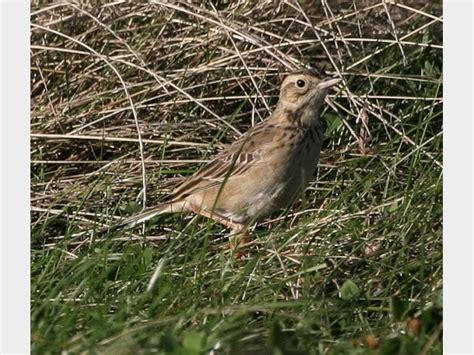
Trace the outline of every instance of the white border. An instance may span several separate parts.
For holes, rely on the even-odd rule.
[[[471,92],[471,109],[470,116],[469,120],[471,121],[471,158],[471,177],[473,178],[471,181],[471,211],[474,211],[474,141],[474,100],[472,96],[474,93],[474,66],[471,61],[471,80],[470,84]],[[474,19],[474,0],[470,0],[471,10],[470,26],[471,28],[471,39],[470,43],[471,49],[471,59],[474,59],[474,27],[473,23]],[[474,242],[472,242],[472,239],[474,235],[474,219],[471,215],[471,233],[467,237],[471,239],[471,251],[470,260],[471,260],[472,272],[471,276],[474,276],[474,264],[473,260],[474,252]],[[471,301],[471,327],[474,327],[474,302]],[[474,353],[474,336],[471,336],[471,353]],[[471,290],[473,296],[474,294],[474,283],[471,277]]]
[[[444,1],[445,30],[444,35],[445,56],[444,61],[444,130],[444,278],[444,354],[472,354],[474,349],[473,324],[468,315],[474,316],[471,298],[474,294],[472,279],[474,274],[472,258],[474,245],[472,238],[474,223],[472,204],[474,197],[473,179],[474,175],[473,162],[474,152],[473,147],[474,127],[473,120],[474,104],[472,87],[473,79],[472,61],[474,57],[472,42],[474,36],[473,31],[474,7],[470,0]],[[30,293],[29,268],[29,100],[29,1],[0,1],[0,42],[2,51],[0,57],[0,255],[0,353],[30,353],[29,298]]]
[[[473,354],[473,313],[472,298],[474,294],[473,283],[473,264],[472,260],[473,244],[472,237],[473,225],[472,221],[473,213],[472,205],[474,172],[472,167],[473,149],[472,139],[473,135],[473,121],[472,61],[474,57],[472,48],[473,32],[472,22],[473,18],[473,4],[469,1],[454,0],[444,2],[444,31],[443,35],[444,49],[443,57],[444,77],[444,105],[443,109],[444,125],[444,165],[443,214],[444,230],[443,236],[444,280],[443,345],[445,354]]]
[[[30,350],[30,267],[29,192],[30,188],[29,159],[30,83],[30,56],[29,1],[0,1],[0,41],[1,45],[0,66],[0,158],[1,162],[0,181],[0,278],[1,282],[0,303],[0,354],[28,354]]]

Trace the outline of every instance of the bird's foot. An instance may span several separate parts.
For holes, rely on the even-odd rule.
[[[248,256],[250,251],[248,247],[252,243],[252,239],[249,232],[245,228],[244,230],[240,230],[232,234],[229,238],[229,249],[234,253],[236,260],[242,260],[246,256]]]

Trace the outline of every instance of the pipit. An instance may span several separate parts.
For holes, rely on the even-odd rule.
[[[308,184],[318,164],[323,136],[323,123],[320,117],[321,107],[330,87],[338,83],[340,79],[322,80],[311,72],[298,72],[286,76],[281,85],[279,101],[273,113],[268,119],[256,125],[217,155],[205,166],[177,187],[163,203],[127,219],[110,228],[114,229],[125,226],[133,226],[146,221],[161,213],[193,212],[214,220],[226,226],[235,232],[246,233],[248,226],[256,222],[278,210],[289,206]]]

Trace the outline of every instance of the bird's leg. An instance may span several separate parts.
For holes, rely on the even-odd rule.
[[[188,207],[191,211],[197,214],[213,220],[231,229],[232,233],[229,238],[229,246],[231,250],[237,252],[236,257],[237,259],[241,259],[244,255],[244,250],[247,245],[251,242],[251,238],[249,233],[245,224],[237,223],[215,212],[210,212],[206,210],[201,209],[193,204],[189,204]]]
[[[251,238],[250,234],[245,227],[238,230],[233,230],[233,232],[229,238],[229,246],[231,251],[235,252],[235,256],[237,260],[242,259],[245,255],[247,250],[247,246],[251,243]]]

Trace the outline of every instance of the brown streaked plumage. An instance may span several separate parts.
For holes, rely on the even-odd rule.
[[[249,224],[257,221],[280,209],[288,206],[307,185],[317,166],[323,137],[323,125],[319,116],[321,108],[329,88],[341,80],[335,79],[323,81],[310,72],[301,72],[287,75],[281,85],[279,101],[272,115],[266,120],[255,126],[217,155],[204,167],[176,188],[163,204],[151,208],[110,228],[114,229],[127,225],[132,226],[150,219],[161,213],[184,212],[191,211],[215,220],[236,231],[245,231]]]

